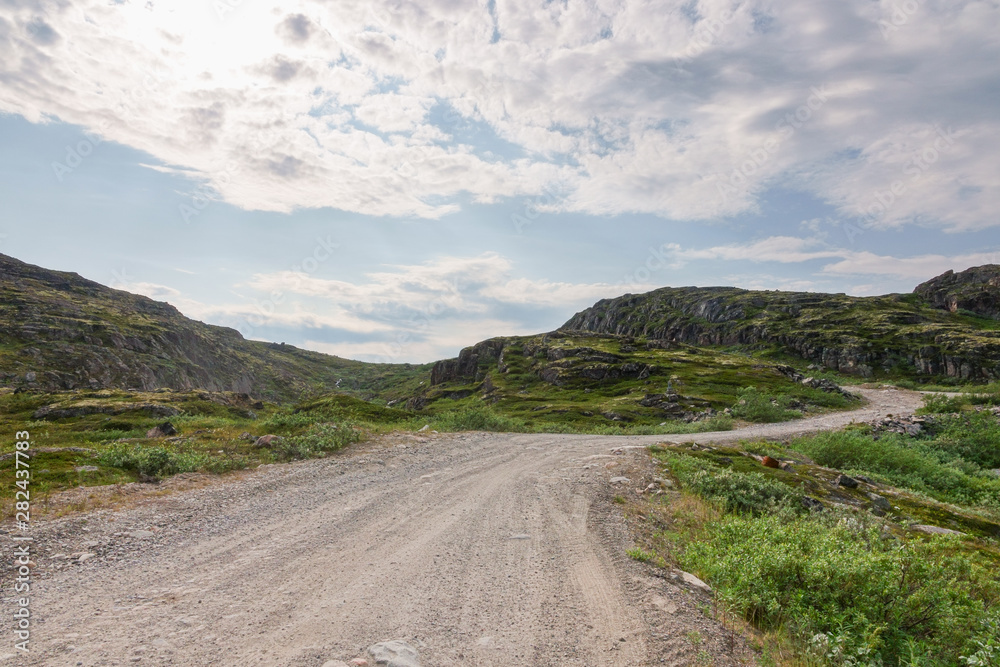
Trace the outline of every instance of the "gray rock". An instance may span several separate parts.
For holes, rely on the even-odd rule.
[[[869,493],[868,496],[871,501],[873,506],[879,509],[886,511],[890,510],[891,506],[888,500],[884,497],[878,494],[874,493]]]
[[[679,574],[682,581],[694,588],[710,594],[713,590],[709,585],[693,574],[682,571]]]
[[[81,466],[77,466],[73,468],[77,472],[94,472],[99,471],[99,467],[90,465],[83,465]]]
[[[139,538],[141,539],[154,537],[155,533],[151,531],[145,530],[138,530],[134,531],[131,531],[128,535],[134,538]]]
[[[840,486],[847,488],[858,488],[858,481],[848,476],[841,474],[835,479],[835,483]]]
[[[174,426],[168,421],[166,421],[158,425],[147,431],[146,436],[148,438],[155,438],[176,435],[178,432]]]
[[[629,478],[622,476],[613,477],[609,480],[611,484],[623,484],[628,483],[631,481]]]
[[[376,665],[384,665],[388,667],[420,667],[419,654],[413,646],[401,640],[393,640],[375,644],[368,649],[369,654],[374,658]]]
[[[913,528],[911,529],[929,534],[948,535],[964,535],[965,533],[958,531],[937,526],[917,524],[910,527]]]
[[[822,511],[824,507],[823,503],[817,499],[807,496],[803,496],[801,501],[803,506],[807,509],[813,511]]]

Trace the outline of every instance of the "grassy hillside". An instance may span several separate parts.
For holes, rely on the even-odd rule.
[[[1000,321],[993,319],[990,299],[973,300],[963,291],[964,304],[985,304],[979,312],[944,307],[950,302],[939,293],[953,291],[954,284],[933,291],[928,282],[919,294],[901,294],[872,297],[850,297],[846,295],[744,290],[730,287],[695,288],[665,288],[642,294],[603,300],[572,317],[562,328],[683,342],[688,344],[726,346],[766,353],[777,359],[796,357],[842,373],[860,376],[983,382],[1000,378]],[[1000,276],[999,267],[981,267],[994,273]]]
[[[408,406],[435,412],[460,409],[483,404],[532,428],[618,432],[669,432],[647,430],[662,425],[678,433],[688,424],[690,430],[726,428],[727,421],[737,417],[761,421],[791,418],[819,410],[845,408],[855,404],[851,397],[828,386],[828,392],[805,384],[792,368],[742,355],[649,339],[567,332],[553,332],[545,335],[491,339],[464,350],[458,359],[438,362],[432,371],[431,381]]]
[[[762,649],[766,665],[996,665],[1000,655],[1000,585],[995,573],[1000,561],[1000,456],[1000,424],[995,414],[976,408],[964,398],[948,406],[961,412],[933,416],[916,435],[881,433],[867,425],[795,439],[788,443],[744,442],[737,446],[666,445],[653,448],[656,481],[641,494],[629,489],[617,497],[631,519],[636,545],[629,554],[662,568],[674,566],[697,575],[713,587],[713,611],[735,629],[748,632]],[[999,403],[999,394],[984,402]]]
[[[209,325],[184,317],[171,305],[119,290],[113,290],[74,274],[45,270],[0,254],[0,385],[46,391],[73,389],[123,388],[148,391],[163,387],[180,390],[197,389],[247,393],[260,398],[291,400],[336,389],[369,396],[401,386],[430,366],[370,364],[304,350],[289,345],[248,341],[233,329]]]

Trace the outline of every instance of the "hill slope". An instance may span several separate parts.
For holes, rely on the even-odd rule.
[[[50,271],[0,254],[0,386],[30,388],[47,391],[82,388],[197,389],[246,393],[259,398],[288,399],[335,389],[367,392],[423,371],[425,367],[366,363],[303,350],[287,345],[246,340],[234,329],[205,324],[185,317],[171,305],[104,286],[73,273]]]
[[[921,285],[915,294],[872,297],[851,297],[841,294],[752,291],[729,287],[696,287],[662,288],[648,293],[603,300],[572,317],[562,329],[631,336],[699,345],[722,345],[790,353],[840,372],[869,377],[888,374],[907,376],[946,376],[967,380],[989,380],[1000,377],[1000,324],[996,320],[1000,298],[1000,266],[984,266],[958,274],[950,272]]]

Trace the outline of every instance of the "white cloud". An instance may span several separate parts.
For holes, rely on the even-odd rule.
[[[973,253],[949,256],[937,254],[929,254],[904,258],[876,254],[869,252],[845,253],[843,260],[823,267],[823,272],[828,274],[849,275],[877,275],[911,279],[922,282],[949,269],[961,271],[974,266],[1000,262],[1000,253]]]
[[[815,238],[804,238],[777,236],[742,245],[719,246],[702,249],[686,249],[676,244],[668,244],[668,254],[683,260],[720,261],[751,261],[757,263],[791,264],[817,260],[838,260],[824,264],[813,277],[820,280],[850,276],[879,276],[905,280],[924,281],[949,269],[960,271],[973,266],[1000,263],[1000,252],[982,252],[947,255],[939,254],[926,254],[909,257],[901,257],[827,246]],[[812,291],[820,287],[816,280],[804,277],[786,278],[758,275],[751,279],[739,276],[731,277],[734,284],[751,289],[773,289],[777,286],[786,289]],[[869,284],[861,284],[854,289],[867,293],[874,288]]]
[[[761,262],[798,263],[811,260],[842,256],[844,251],[817,249],[817,240],[783,236],[776,236],[750,243],[711,247],[706,249],[683,249],[675,245],[673,253],[676,257],[694,260],[703,259],[746,260]]]
[[[39,122],[52,117],[87,127],[101,136],[148,152],[174,169],[206,181],[226,200],[244,208],[281,211],[324,206],[376,215],[438,217],[457,210],[463,192],[480,202],[541,193],[556,182],[566,193],[555,208],[594,214],[645,212],[678,219],[706,219],[756,210],[758,194],[775,185],[802,188],[836,205],[847,216],[867,215],[898,180],[903,190],[870,221],[880,227],[916,223],[968,230],[998,224],[1000,123],[997,112],[1000,10],[993,2],[920,3],[908,14],[894,0],[797,3],[668,0],[588,1],[565,4],[499,0],[492,11],[481,3],[300,2],[227,5],[186,0],[163,4],[82,2],[76,3],[5,3],[0,10],[0,109]],[[952,141],[916,172],[914,160],[932,155],[935,127],[954,129]]]

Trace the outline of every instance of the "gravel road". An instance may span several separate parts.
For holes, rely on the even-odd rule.
[[[133,507],[35,522],[36,571],[31,603],[33,626],[30,656],[13,656],[13,639],[0,647],[1,664],[64,665],[279,665],[319,667],[328,661],[359,659],[376,642],[401,638],[419,650],[421,665],[555,665],[618,666],[693,663],[700,650],[720,664],[737,664],[738,641],[726,646],[725,631],[697,609],[709,599],[649,566],[627,559],[628,529],[610,497],[612,476],[652,474],[641,446],[664,441],[718,441],[741,437],[784,437],[913,410],[921,404],[918,393],[866,389],[869,405],[860,410],[730,432],[677,436],[624,437],[474,433],[447,435],[400,434],[364,444],[334,457],[260,469],[236,478],[211,481],[201,488],[151,497]],[[11,619],[10,582],[3,582],[3,617]],[[704,645],[690,639],[698,632]]]

